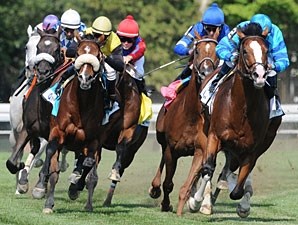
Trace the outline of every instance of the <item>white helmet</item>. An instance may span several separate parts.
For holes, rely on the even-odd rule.
[[[81,23],[81,19],[79,14],[76,10],[70,9],[68,9],[62,14],[61,19],[61,26],[64,28],[77,29],[79,28]]]

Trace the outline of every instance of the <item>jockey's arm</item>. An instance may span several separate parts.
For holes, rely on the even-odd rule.
[[[106,57],[105,62],[111,66],[111,67],[117,71],[122,72],[124,69],[124,65],[122,51],[122,46],[120,45],[114,49],[110,55]]]
[[[146,50],[146,45],[144,40],[140,37],[137,39],[139,39],[137,44],[135,48],[135,49],[128,55],[132,57],[132,61],[135,62],[141,58],[141,57],[145,55],[144,54]]]

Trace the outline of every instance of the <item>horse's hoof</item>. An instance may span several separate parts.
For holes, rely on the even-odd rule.
[[[86,211],[89,212],[93,212],[93,206],[91,205],[86,205],[85,208]]]
[[[160,197],[161,195],[161,189],[159,188],[150,187],[149,190],[149,194],[151,198],[156,199]]]
[[[107,199],[106,199],[103,204],[103,207],[110,207],[111,205],[111,201]]]
[[[236,211],[239,217],[243,218],[247,218],[249,216],[250,212],[250,208],[246,209],[243,208],[239,205],[238,204]]]
[[[219,180],[217,184],[217,188],[221,190],[228,190],[228,182],[225,180]]]
[[[173,206],[172,205],[166,206],[161,205],[161,211],[164,212],[172,212],[173,210]]]
[[[43,188],[39,188],[35,187],[32,191],[32,195],[34,199],[40,199],[44,198],[46,191],[47,190]]]
[[[80,172],[75,171],[73,172],[72,172],[68,179],[71,184],[76,184],[81,177],[82,176],[78,173]]]
[[[199,209],[200,213],[201,213],[205,215],[211,215],[212,213],[212,206],[206,204],[202,204],[204,205],[201,205],[200,210]]]
[[[50,208],[44,208],[43,211],[44,214],[52,214],[53,212],[54,211]]]
[[[108,179],[112,180],[113,181],[120,182],[120,181],[121,175],[120,177],[119,171],[118,173],[116,169],[112,169],[111,173],[109,174]]]
[[[196,201],[193,197],[190,197],[188,201],[187,202],[187,206],[190,212],[195,213],[199,211],[200,207],[200,203]]]
[[[17,190],[19,194],[23,194],[27,193],[29,188],[29,184],[28,183],[26,184],[22,184],[24,185],[18,184],[17,186]]]
[[[79,196],[79,190],[78,192],[76,185],[74,184],[72,184],[69,186],[68,195],[71,200],[76,200]]]
[[[34,167],[37,168],[41,167],[43,164],[43,160],[41,159],[39,159],[35,161]]]

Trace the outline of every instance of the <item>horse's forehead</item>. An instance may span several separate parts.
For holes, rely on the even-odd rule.
[[[87,54],[91,54],[93,53],[98,54],[99,50],[99,49],[96,43],[90,42],[86,43],[83,43],[81,46],[80,45],[78,50],[81,54],[85,53]]]
[[[52,38],[42,38],[39,43],[38,46],[40,49],[47,50],[53,50],[53,51],[57,49],[58,49],[59,45],[59,43],[55,40]]]
[[[254,57],[257,63],[258,62],[262,62],[262,59],[263,53],[261,44],[258,41],[254,40],[249,43],[249,47],[252,49]]]

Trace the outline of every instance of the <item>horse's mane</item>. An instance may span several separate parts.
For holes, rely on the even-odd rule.
[[[247,36],[258,36],[262,37],[262,27],[257,23],[252,22],[245,25],[245,26],[241,28],[241,31]]]

